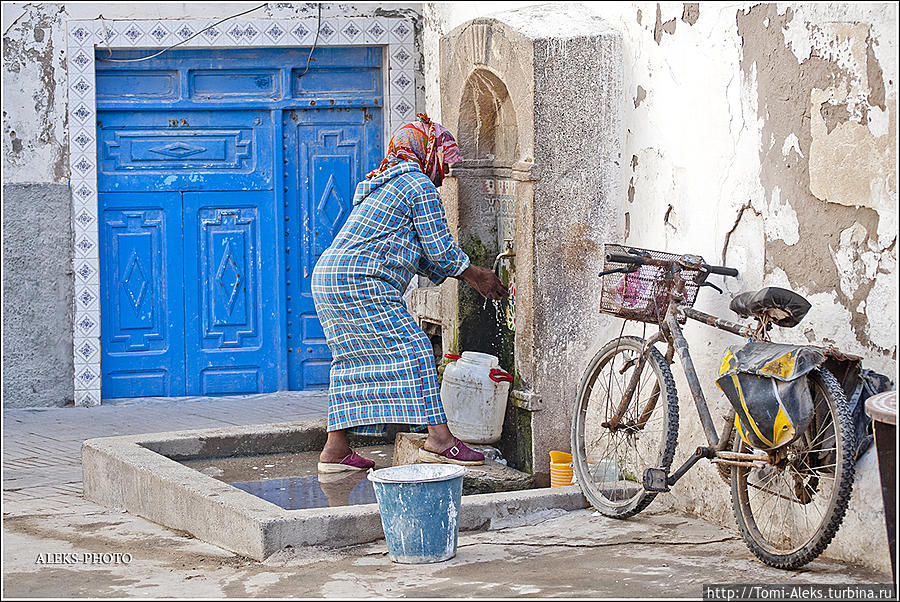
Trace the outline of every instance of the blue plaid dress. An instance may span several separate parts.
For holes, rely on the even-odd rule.
[[[438,284],[450,276],[460,275],[469,265],[469,259],[452,238],[437,189],[416,163],[402,162],[357,185],[349,218],[317,263],[312,274],[312,296],[333,357],[330,375],[328,431],[389,423],[410,424],[439,424],[446,421],[440,398],[431,343],[408,312],[402,296],[414,274],[422,274]]]

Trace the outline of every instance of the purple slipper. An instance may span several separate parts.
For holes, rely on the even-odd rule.
[[[423,447],[419,448],[418,455],[419,461],[425,463],[448,463],[462,465],[480,465],[484,464],[484,454],[470,448],[457,438],[454,445],[440,453],[432,452],[427,450]]]
[[[333,473],[347,471],[354,471],[367,470],[375,467],[375,461],[363,457],[351,450],[351,453],[346,456],[340,463],[329,463],[319,462],[317,467],[319,473]]]

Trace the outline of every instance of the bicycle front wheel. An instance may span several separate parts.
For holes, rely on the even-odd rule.
[[[625,390],[639,364],[645,343],[641,338],[628,336],[612,340],[603,347],[591,361],[581,382],[573,414],[571,441],[574,472],[585,496],[594,507],[606,516],[621,518],[631,517],[645,508],[657,494],[643,490],[643,475],[646,468],[662,468],[668,471],[674,455],[678,428],[678,400],[673,376],[662,354],[653,347],[649,350],[637,381],[637,387],[617,426],[613,429],[609,422],[624,397]]]
[[[813,398],[813,413],[808,428],[783,450],[779,450],[776,463],[759,468],[733,467],[731,473],[733,508],[739,529],[750,550],[763,562],[777,568],[796,569],[816,558],[828,545],[837,531],[848,506],[854,474],[855,435],[842,387],[828,370],[821,368],[809,373],[808,379]],[[751,452],[751,448],[739,437],[735,437],[734,451]]]

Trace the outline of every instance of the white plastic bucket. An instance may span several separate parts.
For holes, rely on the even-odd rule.
[[[448,427],[454,435],[466,443],[479,444],[491,444],[500,440],[508,395],[512,377],[500,368],[498,358],[488,354],[465,351],[459,359],[447,365],[444,371],[441,389],[441,400],[448,419]]]

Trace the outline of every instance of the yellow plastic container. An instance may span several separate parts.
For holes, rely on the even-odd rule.
[[[549,452],[550,456],[550,479],[551,487],[559,487],[572,485],[573,474],[572,461],[572,455],[569,453],[555,450]]]

